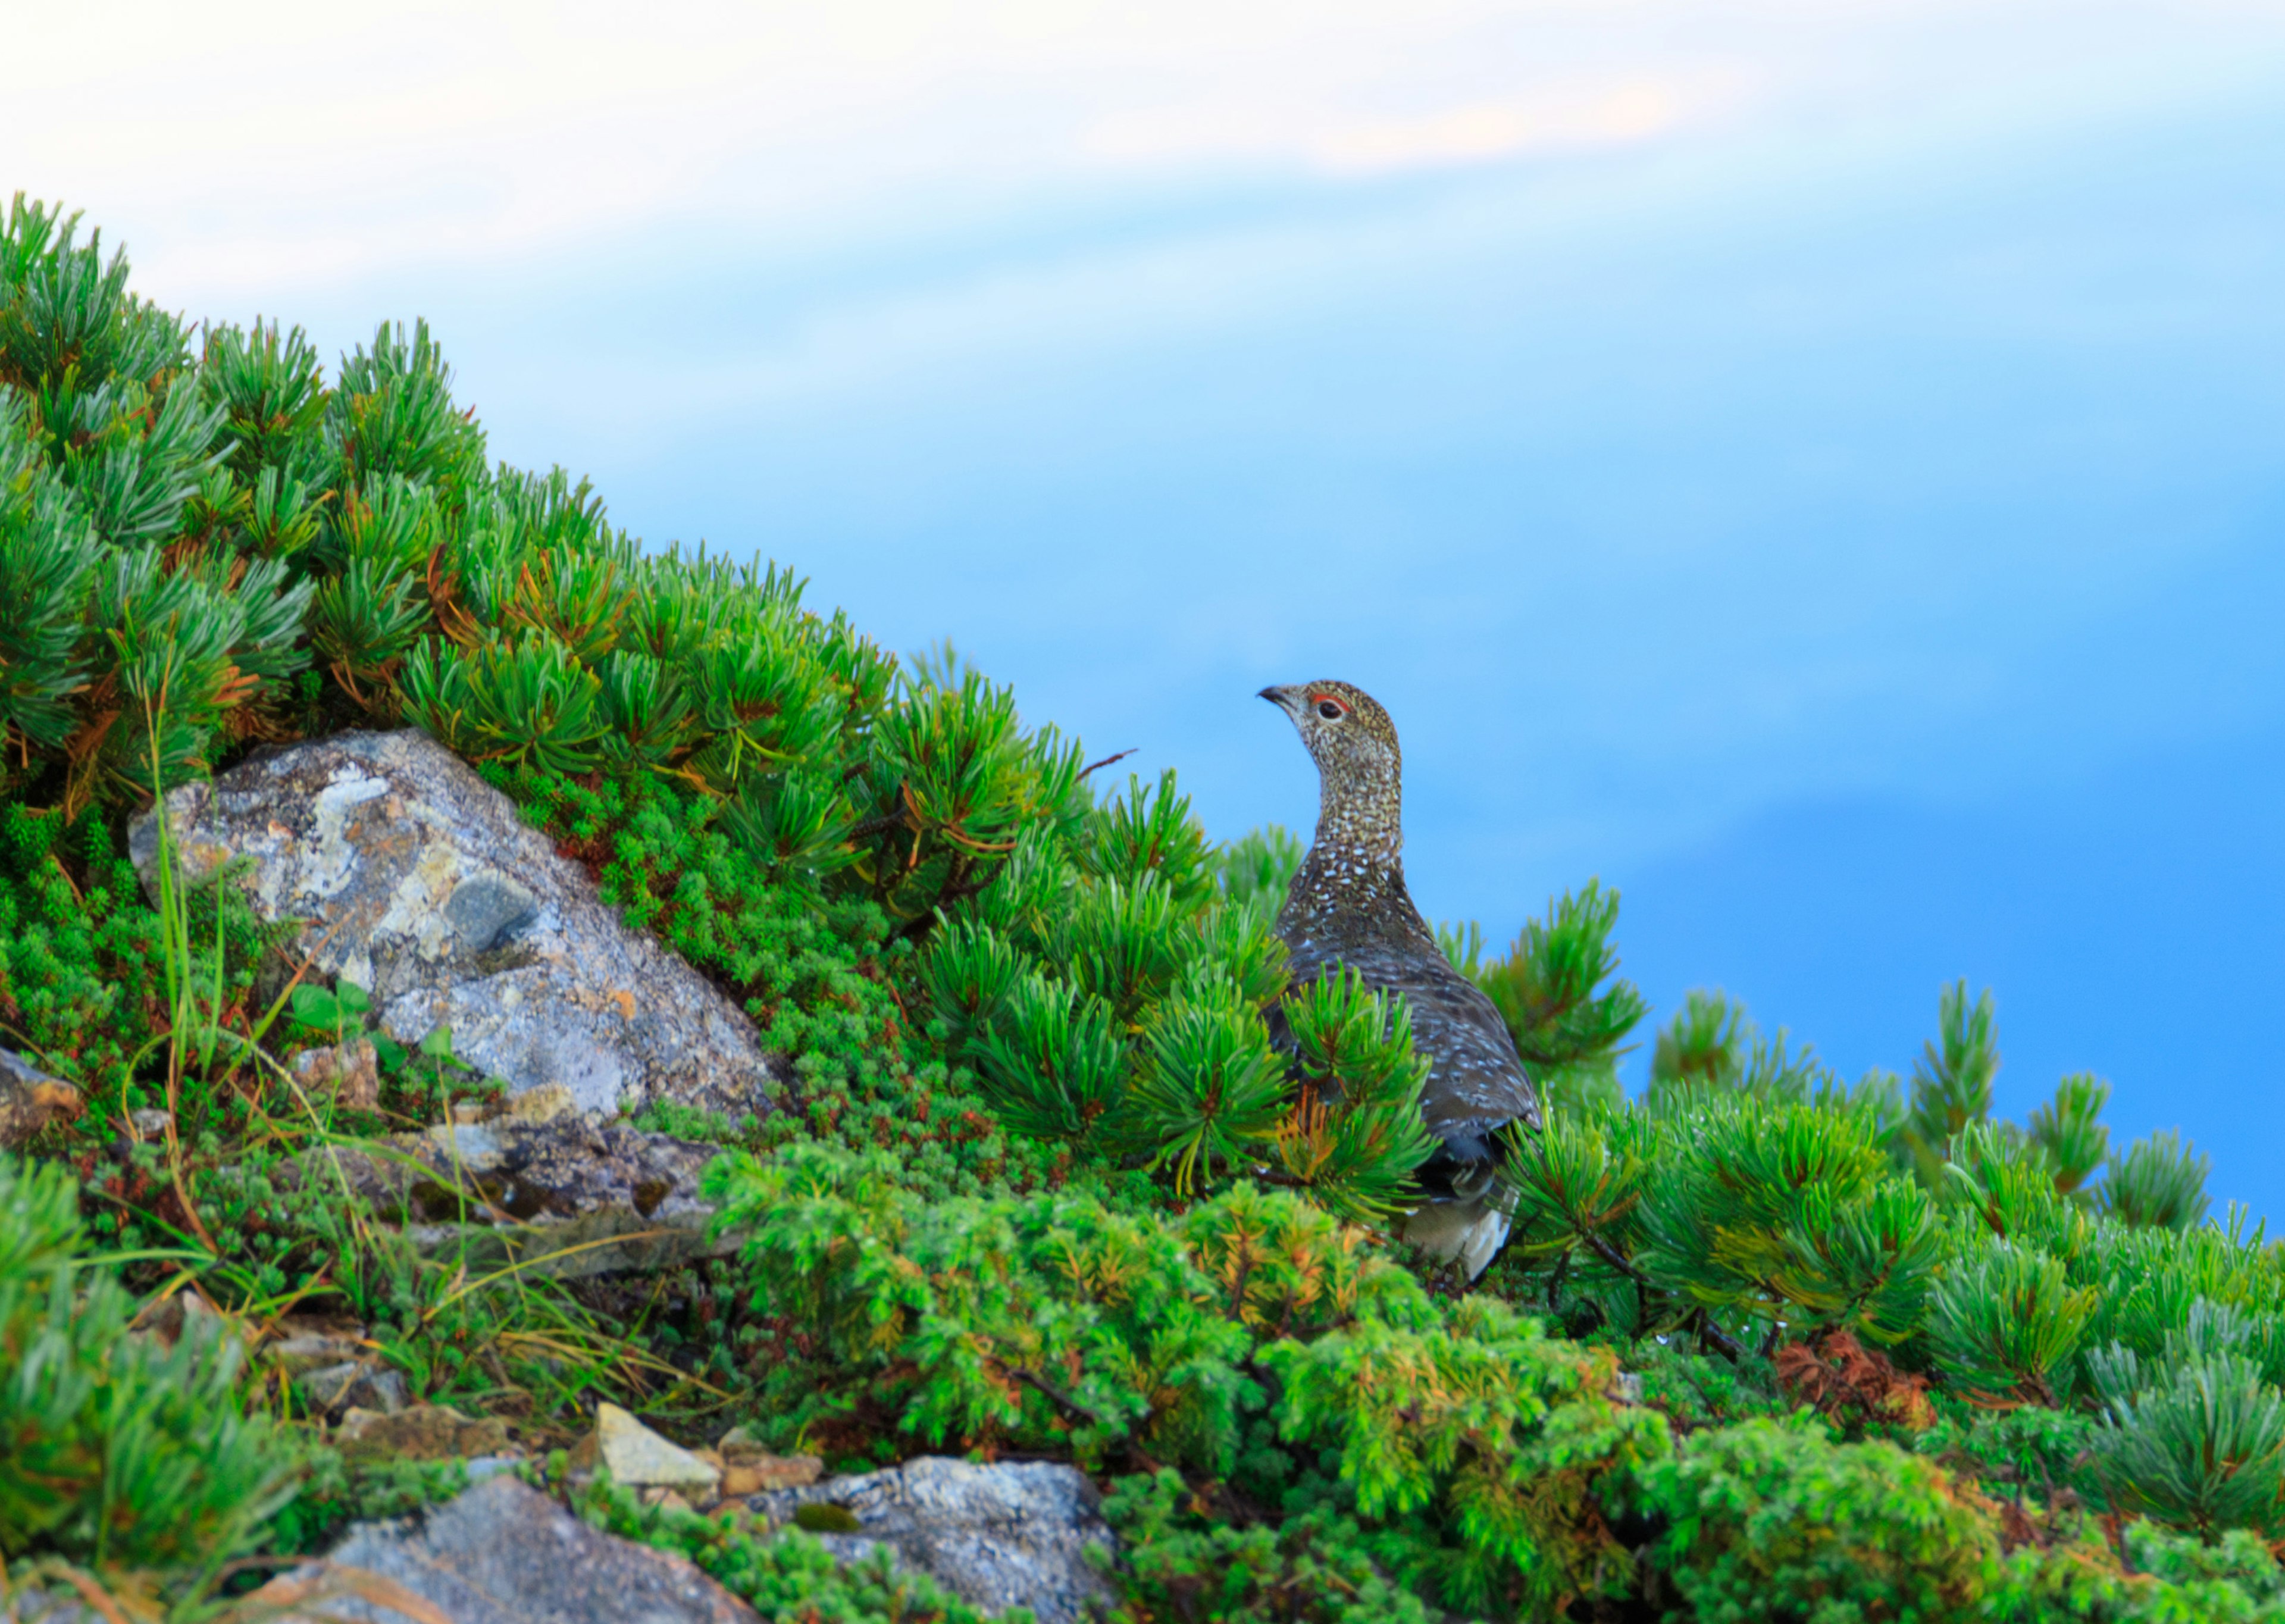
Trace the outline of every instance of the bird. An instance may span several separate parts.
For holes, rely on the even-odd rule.
[[[1510,1215],[1497,1173],[1496,1132],[1516,1123],[1535,1133],[1543,1126],[1537,1096],[1503,1016],[1483,992],[1452,966],[1409,894],[1402,864],[1402,753],[1395,726],[1383,706],[1351,683],[1328,680],[1268,686],[1259,693],[1290,718],[1319,770],[1321,804],[1312,845],[1291,883],[1274,930],[1286,947],[1292,986],[1305,986],[1328,973],[1350,970],[1375,991],[1401,994],[1409,1012],[1415,1047],[1431,1064],[1421,1094],[1425,1123],[1441,1145],[1418,1174],[1426,1198],[1405,1220],[1403,1236],[1437,1256],[1459,1261],[1472,1280],[1487,1267],[1506,1239]]]

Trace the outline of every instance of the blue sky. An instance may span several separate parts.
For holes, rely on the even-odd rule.
[[[2179,1125],[2216,1159],[2213,1191],[2285,1216],[2285,1117],[2268,1103],[2285,867],[2285,8],[2271,5],[1356,4],[1300,8],[865,8],[788,23],[695,9],[640,39],[491,6],[447,35],[276,13],[252,61],[216,55],[186,75],[162,10],[116,88],[185,153],[156,163],[149,129],[74,132],[63,108],[0,110],[0,153],[129,242],[144,287],[197,315],[287,314],[336,349],[384,316],[431,318],[503,457],[590,473],[629,530],[788,560],[894,648],[950,635],[1042,719],[1178,770],[1215,834],[1314,815],[1307,760],[1254,689],[1270,680],[1347,676],[1390,704],[1408,746],[1408,870],[1432,915],[1479,918],[1496,939],[1590,874],[1624,890],[1620,948],[1662,1015],[1692,985],[1722,985],[1849,1071],[1908,1068],[1951,977],[1998,991],[2006,1110],[2021,1116],[2069,1069],[2110,1076],[2118,1136]],[[310,152],[263,145],[279,119],[307,121]]]

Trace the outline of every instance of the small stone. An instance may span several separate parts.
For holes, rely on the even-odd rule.
[[[266,1344],[262,1350],[262,1358],[284,1369],[290,1377],[358,1361],[365,1351],[359,1339],[318,1333],[288,1336]]]
[[[142,1108],[130,1111],[130,1121],[137,1138],[145,1141],[162,1140],[173,1126],[173,1115],[161,1108]]]
[[[687,1451],[662,1438],[618,1406],[604,1403],[599,1406],[597,1435],[599,1457],[616,1482],[626,1487],[673,1488],[710,1499],[716,1494],[721,1473]]]
[[[569,1089],[561,1084],[553,1082],[538,1084],[510,1101],[505,1114],[516,1122],[535,1126],[547,1123],[578,1109],[577,1102]]]
[[[640,1497],[642,1503],[648,1506],[677,1509],[687,1511],[695,1510],[688,1499],[676,1490],[662,1487],[653,1487],[643,1491]]]
[[[411,1397],[403,1375],[393,1369],[378,1368],[367,1360],[357,1360],[308,1371],[297,1377],[295,1383],[312,1408],[336,1416],[354,1407],[393,1416],[405,1408]]]
[[[15,1148],[52,1123],[76,1119],[84,1109],[82,1094],[75,1087],[43,1073],[11,1052],[0,1048],[0,1148]]]
[[[729,1455],[726,1459],[720,1492],[726,1498],[742,1498],[767,1491],[805,1487],[821,1480],[824,1463],[814,1455],[781,1456],[762,1451]]]
[[[421,1460],[490,1455],[506,1448],[506,1424],[496,1418],[475,1419],[450,1408],[423,1403],[410,1407],[394,1415],[355,1408],[344,1415],[337,1436],[345,1456],[352,1459],[381,1456]]]
[[[814,1455],[780,1455],[768,1449],[742,1424],[724,1434],[716,1447],[726,1471],[722,1493],[727,1497],[739,1497],[768,1490],[805,1487],[818,1481],[823,1474],[823,1462]]]
[[[483,1173],[495,1172],[506,1164],[508,1152],[499,1138],[483,1124],[463,1124],[457,1120],[431,1126],[422,1137],[436,1154],[423,1159],[439,1163],[439,1173],[453,1171]]]
[[[489,1113],[487,1107],[476,1102],[461,1102],[453,1103],[451,1109],[451,1118],[455,1125],[472,1126],[486,1119]]]
[[[186,1332],[195,1337],[219,1338],[227,1333],[229,1323],[194,1291],[177,1291],[143,1307],[129,1328],[130,1334],[153,1336],[164,1348],[172,1349]]]
[[[338,1046],[308,1050],[296,1058],[294,1068],[297,1079],[314,1102],[327,1099],[342,1108],[371,1112],[378,1108],[380,1079],[377,1047],[370,1039],[359,1038]]]

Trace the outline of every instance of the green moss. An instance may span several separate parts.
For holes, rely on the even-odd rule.
[[[644,1507],[632,1492],[604,1480],[577,1495],[574,1502],[587,1520],[604,1530],[686,1557],[774,1624],[986,1624],[985,1612],[944,1590],[928,1575],[897,1572],[889,1551],[844,1566],[813,1537],[810,1520],[776,1533],[759,1532],[747,1520],[728,1511],[708,1518],[679,1507]],[[1019,1608],[988,1616],[1021,1624],[1031,1617],[1029,1610]],[[839,1510],[804,1506],[803,1511]]]
[[[1123,1479],[1103,1502],[1103,1516],[1122,1541],[1118,1565],[1106,1564],[1123,1602],[1122,1618],[1137,1624],[1176,1620],[1204,1624],[1250,1624],[1254,1620],[1293,1624],[1431,1624],[1430,1609],[1377,1569],[1367,1542],[1355,1521],[1334,1513],[1308,1511],[1276,1521],[1237,1525],[1222,1519],[1171,1470]]]
[[[1745,1624],[1746,1620],[1814,1619],[1824,1624],[1962,1618],[1996,1581],[2000,1552],[1991,1521],[1962,1499],[1941,1469],[1881,1444],[1834,1445],[1814,1417],[1802,1414],[1786,1421],[1749,1421],[1694,1435],[1673,1457],[1653,1463],[1642,1476],[1645,1505],[1669,1525],[1656,1549],[1656,1565],[1675,1592],[1705,1624]]]

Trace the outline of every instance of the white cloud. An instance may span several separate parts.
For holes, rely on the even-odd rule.
[[[0,109],[5,184],[70,201],[131,242],[143,283],[169,303],[238,310],[398,267],[560,253],[695,216],[758,235],[829,233],[846,222],[1161,171],[1263,169],[1340,177],[1703,138],[1728,130],[1869,116],[1990,83],[2022,82],[2099,56],[2133,65],[2177,43],[2210,50],[2276,44],[2281,7],[1998,0],[1163,0],[1126,4],[1044,0],[953,4],[559,5],[524,0],[437,0],[362,7],[151,2],[52,6],[11,20],[12,56],[73,69],[15,75]]]
[[[1525,101],[1474,104],[1410,120],[1378,120],[1331,131],[1315,148],[1323,165],[1335,172],[1370,174],[1401,169],[1486,161],[1537,153],[1635,144],[1668,133],[1682,123],[1694,99],[1674,86],[1654,81],[1636,81],[1598,94],[1578,96],[1551,104]]]

